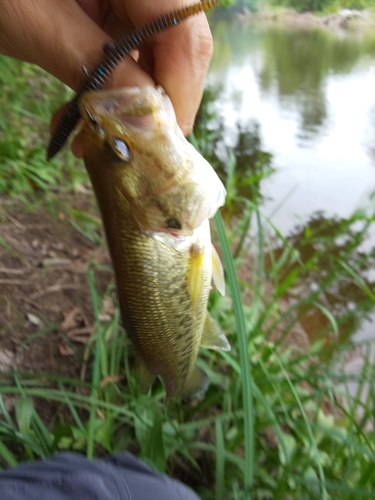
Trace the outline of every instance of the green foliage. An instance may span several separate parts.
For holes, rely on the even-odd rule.
[[[51,189],[69,190],[74,189],[83,181],[87,179],[84,169],[69,155],[64,154],[51,163],[46,161],[45,144],[49,136],[48,129],[49,120],[56,108],[71,97],[71,91],[61,83],[47,76],[45,72],[34,66],[0,56],[0,64],[1,68],[0,81],[1,88],[0,97],[0,194],[8,194],[24,198],[38,192],[49,193]]]
[[[367,273],[374,265],[374,249],[364,252],[363,243],[375,220],[374,206],[345,220],[329,219],[317,213],[286,239],[261,214],[261,180],[272,173],[272,155],[262,150],[256,125],[239,132],[234,152],[227,147],[222,158],[217,149],[224,139],[222,125],[212,126],[207,99],[199,116],[196,138],[198,146],[216,166],[228,190],[228,212],[215,218],[230,292],[224,298],[215,291],[210,296],[210,311],[226,333],[232,346],[231,352],[214,352],[202,349],[197,364],[209,374],[211,384],[205,397],[191,404],[175,399],[165,406],[163,386],[157,383],[148,396],[141,394],[133,369],[134,357],[125,332],[120,325],[118,308],[112,320],[100,321],[103,298],[97,291],[94,268],[88,272],[96,327],[84,354],[86,377],[79,380],[44,374],[0,373],[0,465],[14,467],[19,461],[48,456],[58,450],[76,450],[90,457],[127,450],[137,453],[157,470],[169,472],[193,486],[204,499],[347,499],[373,498],[375,494],[375,436],[373,379],[375,375],[369,344],[363,344],[363,367],[358,376],[345,372],[345,359],[352,351],[346,333],[358,327],[374,307],[374,283]],[[303,347],[289,339],[305,323],[312,323],[321,318],[310,339],[310,345]],[[57,410],[50,421],[44,421],[38,409],[41,401],[53,402]],[[93,219],[74,212],[83,232],[91,233]],[[342,338],[327,355],[327,344],[338,336]],[[9,179],[9,192],[17,178],[29,175],[19,172]],[[354,396],[349,389],[354,381],[356,389]],[[355,307],[346,299],[348,290]]]
[[[320,12],[324,11],[329,10],[330,6],[336,1],[334,0],[270,0],[270,4],[276,6],[280,6],[292,8],[300,12],[310,11],[313,12]]]
[[[372,8],[375,4],[374,0],[269,0],[270,5],[292,8],[299,12],[303,12],[307,11],[314,12],[322,12],[327,13],[336,11],[342,9],[356,9],[361,10],[367,8]]]
[[[243,9],[247,9],[252,12],[256,12],[258,10],[260,3],[261,5],[261,0],[220,0],[220,2],[219,6],[222,8],[227,9],[229,8],[234,10],[238,10],[242,11]]]

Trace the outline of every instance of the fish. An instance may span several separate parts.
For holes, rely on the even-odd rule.
[[[167,400],[175,396],[194,397],[205,392],[209,384],[206,373],[195,366],[199,346],[227,351],[231,349],[228,340],[206,309],[213,280],[220,293],[225,294],[225,284],[223,268],[218,255],[211,242],[209,220],[225,202],[226,190],[212,167],[186,139],[177,124],[172,103],[161,87],[144,86],[85,93],[80,102],[80,113],[84,120],[83,139],[84,159],[101,213],[114,271],[122,321],[136,352],[138,377],[142,391],[147,393],[157,376],[161,377],[166,388]]]

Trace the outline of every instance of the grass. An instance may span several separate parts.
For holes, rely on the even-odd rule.
[[[215,166],[228,187],[228,210],[216,216],[215,222],[230,292],[223,298],[215,291],[211,294],[209,308],[228,336],[233,349],[228,353],[201,351],[197,364],[209,374],[211,383],[205,398],[190,406],[174,399],[166,408],[161,384],[155,386],[149,396],[141,394],[132,370],[133,356],[120,322],[118,308],[112,319],[104,323],[99,318],[104,297],[98,294],[93,269],[88,276],[96,328],[83,354],[87,373],[84,379],[57,378],[52,374],[35,375],[14,371],[0,376],[0,460],[4,467],[50,455],[58,450],[75,450],[91,458],[130,449],[157,470],[168,472],[192,485],[204,499],[365,499],[375,496],[374,371],[369,343],[362,343],[363,366],[359,374],[352,374],[345,369],[347,358],[352,349],[351,336],[374,309],[374,285],[367,270],[373,268],[374,250],[363,251],[367,235],[374,221],[373,206],[345,220],[327,219],[318,213],[286,238],[261,214],[261,180],[272,173],[271,158],[253,139],[253,151],[246,150],[246,162],[239,145],[227,171],[213,151],[221,139],[219,130],[209,132],[205,122],[210,118],[203,106],[196,135],[199,147]],[[55,82],[47,83],[43,74],[27,65],[3,59],[9,74],[3,73],[1,105],[8,110],[0,125],[2,137],[0,164],[1,194],[20,195],[28,201],[46,191],[47,199],[53,187],[63,179],[67,192],[86,180],[84,171],[45,162],[41,139],[35,136],[35,123],[44,131],[55,99],[61,91],[64,99],[68,92]],[[90,214],[70,213],[84,235],[99,234],[97,220]],[[318,317],[320,326],[310,333],[310,345],[295,343],[294,336]],[[46,422],[39,413],[37,401],[53,402],[54,416]],[[29,167],[31,150],[40,163],[36,179]],[[30,97],[41,88],[49,90],[44,103]],[[7,411],[9,397],[15,398],[15,410]],[[21,131],[23,144],[13,137],[16,128]],[[25,78],[31,78],[36,87],[24,87]],[[101,245],[101,238],[95,236],[90,240]]]
[[[57,107],[67,101],[72,95],[71,91],[61,83],[51,79],[41,70],[31,65],[0,56],[1,71],[0,80],[1,89],[0,102],[0,193],[6,193],[26,200],[28,196],[41,191],[48,193],[49,191],[77,189],[86,175],[80,163],[74,160],[72,155],[65,152],[53,163],[46,162],[45,143],[48,136],[48,130],[50,118]]]

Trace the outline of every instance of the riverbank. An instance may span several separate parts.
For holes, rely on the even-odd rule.
[[[264,9],[258,12],[254,13],[246,9],[236,13],[236,18],[247,22],[251,21],[270,22],[275,22],[292,27],[305,28],[309,28],[313,26],[318,26],[331,29],[346,29],[350,27],[375,27],[375,21],[374,13],[370,9],[362,10],[357,10],[343,9],[331,14],[324,15],[320,15],[310,12],[298,12],[292,9],[277,8],[279,9]]]

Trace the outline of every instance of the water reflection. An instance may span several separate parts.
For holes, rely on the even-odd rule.
[[[375,120],[371,110],[375,110],[375,33],[353,32],[336,34],[318,29],[290,30],[281,27],[248,25],[220,20],[214,26],[215,54],[201,113],[198,117],[198,131],[209,130],[206,147],[229,191],[228,218],[240,214],[247,202],[259,196],[263,206],[263,212],[287,238],[288,245],[299,252],[299,263],[292,262],[281,269],[278,279],[281,283],[298,270],[298,275],[288,291],[289,303],[297,303],[302,297],[309,297],[299,305],[299,320],[311,339],[321,334],[327,341],[326,355],[332,350],[337,336],[343,341],[362,328],[368,330],[374,308],[375,278],[375,236],[371,220],[357,209],[367,203],[375,184],[374,154]],[[275,260],[285,251],[285,244],[275,243]],[[337,323],[338,331],[334,333],[333,322]],[[233,162],[233,152],[238,162]]]
[[[311,30],[302,32],[297,40],[294,32],[283,29],[273,28],[264,33],[261,39],[263,50],[268,55],[264,59],[264,63],[259,80],[261,88],[264,92],[269,92],[275,84],[280,104],[286,109],[296,104],[299,109],[300,115],[299,132],[298,136],[302,139],[312,139],[314,135],[318,134],[321,127],[327,117],[327,105],[326,98],[323,88],[324,77],[328,67],[326,58],[321,56],[320,52],[326,48],[328,37],[326,33],[318,30]]]
[[[328,75],[344,75],[353,71],[360,58],[367,53],[373,56],[371,52],[373,37],[365,37],[349,36],[339,37],[332,35],[329,31],[315,28],[304,30],[288,30],[278,27],[272,27],[262,33],[261,38],[262,49],[265,55],[259,81],[263,91],[270,91],[273,85],[276,85],[280,103],[286,108],[292,103],[298,106],[300,114],[300,127],[299,138],[304,139],[310,139],[321,130],[327,117],[327,101],[325,83]]]
[[[196,118],[195,133],[199,142],[204,148],[203,152],[210,160],[222,181],[225,185],[228,193],[226,204],[222,211],[223,216],[228,219],[238,215],[242,214],[247,204],[252,201],[261,202],[264,198],[261,187],[263,179],[274,172],[272,165],[272,154],[261,148],[260,125],[258,121],[252,120],[245,124],[234,123],[234,140],[229,148],[226,144],[224,121],[210,110],[210,104],[216,100],[221,91],[221,86],[216,88],[207,88],[204,94],[199,112]]]
[[[311,339],[322,336],[326,341],[325,355],[329,356],[332,349],[337,347],[337,342],[344,342],[355,332],[360,329],[364,321],[369,319],[369,315],[374,309],[375,275],[370,272],[375,267],[375,247],[367,251],[362,250],[368,237],[368,231],[371,221],[362,212],[358,212],[348,219],[341,219],[337,217],[327,218],[321,213],[313,214],[307,224],[296,227],[287,238],[288,243],[299,255],[298,261],[283,266],[279,273],[280,283],[295,271],[299,272],[298,276],[288,290],[287,297],[291,303],[300,301],[303,296],[307,299],[299,305],[299,320]],[[280,258],[285,249],[285,243],[279,244],[275,246],[274,257]],[[332,325],[332,317],[337,323],[339,331],[335,332]],[[317,306],[310,306],[314,300]]]
[[[235,148],[242,132],[257,124],[257,133],[261,142],[260,149],[271,153],[276,174],[262,184],[262,191],[266,199],[264,209],[281,231],[286,233],[294,227],[298,218],[308,220],[311,214],[320,210],[331,216],[347,217],[366,200],[375,182],[375,170],[373,166],[374,120],[369,110],[375,106],[375,32],[348,32],[337,34],[315,28],[307,30],[290,30],[274,26],[258,26],[220,20],[213,27],[215,54],[208,82],[209,88],[220,89],[217,98],[210,108],[222,123],[222,134],[226,148]]]

